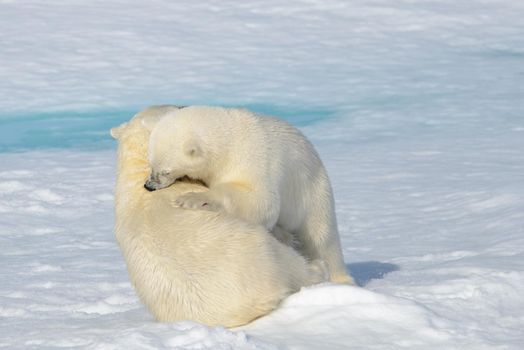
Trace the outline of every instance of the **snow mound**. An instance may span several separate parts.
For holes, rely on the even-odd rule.
[[[447,321],[422,305],[406,299],[381,294],[358,287],[335,285],[327,285],[311,286],[290,297],[272,314],[256,321],[245,328],[249,333],[264,339],[269,339],[278,344],[285,344],[291,348],[329,349],[347,349],[348,345],[356,347],[369,347],[370,341],[377,347],[395,346],[400,347],[417,347],[443,344],[450,339],[449,331],[445,330],[449,325]]]

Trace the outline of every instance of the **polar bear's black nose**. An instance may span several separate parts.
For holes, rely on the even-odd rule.
[[[148,185],[148,183],[147,181],[144,185],[144,188],[149,191],[151,192],[156,190],[156,189]]]

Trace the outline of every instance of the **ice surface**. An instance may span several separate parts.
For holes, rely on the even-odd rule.
[[[190,349],[392,349],[521,349],[524,342],[524,88],[524,3],[517,1],[372,1],[216,2],[121,1],[0,1],[0,152],[0,176],[0,346],[12,349],[75,347],[93,349],[171,348]],[[246,106],[282,116],[301,127],[317,147],[332,178],[346,263],[361,287],[322,285],[307,288],[287,299],[277,311],[239,330],[206,327],[192,322],[157,324],[138,300],[128,280],[123,261],[112,234],[115,153],[106,129],[130,117],[135,110],[152,103],[215,103]]]

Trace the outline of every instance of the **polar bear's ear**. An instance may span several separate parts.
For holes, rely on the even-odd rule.
[[[115,127],[109,130],[111,135],[114,139],[118,139],[122,134],[122,133],[127,125],[127,123],[124,123],[119,126]]]
[[[202,155],[203,151],[198,141],[196,140],[190,140],[184,144],[184,151],[187,156],[194,157],[198,157]]]
[[[164,115],[160,114],[155,114],[157,115],[153,115],[147,116],[148,117],[142,119],[141,122],[142,124],[147,130],[152,131],[158,122],[162,117]]]

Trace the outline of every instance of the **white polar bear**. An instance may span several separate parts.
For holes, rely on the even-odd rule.
[[[303,254],[311,260],[320,259],[326,262],[332,282],[354,284],[352,278],[348,275],[344,264],[337,227],[331,186],[325,169],[315,149],[300,131],[289,124],[276,118],[261,116],[244,109],[194,106],[168,112],[156,122],[150,118],[148,127],[152,129],[149,146],[149,158],[152,174],[144,186],[150,190],[165,188],[184,176],[202,180],[210,188],[208,192],[188,193],[175,200],[180,207],[206,209],[216,211],[223,210],[253,223],[260,224],[272,231],[276,225],[295,234]]]
[[[147,157],[148,131],[141,122],[165,112],[175,110],[176,106],[159,106],[150,108],[136,115],[131,121],[111,130],[111,135],[119,140],[118,155],[118,171],[115,195],[115,234],[124,256],[130,277],[142,301],[159,321],[193,320],[212,326],[222,325],[228,327],[240,326],[271,311],[288,295],[299,290],[303,286],[324,281],[328,275],[321,262],[310,264],[292,248],[281,243],[260,226],[251,224],[224,213],[173,208],[171,202],[183,193],[207,191],[205,187],[196,183],[179,182],[164,191],[148,192],[143,186],[150,172]]]

